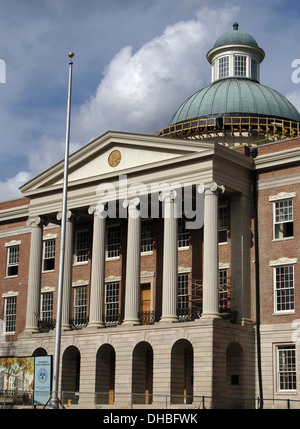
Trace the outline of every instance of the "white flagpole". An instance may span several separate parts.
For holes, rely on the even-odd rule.
[[[71,92],[72,86],[72,68],[73,64],[72,59],[74,57],[74,53],[70,52],[69,55],[70,59],[69,66],[69,74],[68,95],[67,110],[66,133],[65,150],[64,171],[63,194],[61,230],[60,260],[59,271],[58,293],[57,304],[57,310],[56,323],[54,360],[52,384],[52,393],[50,403],[50,408],[55,409],[59,408],[58,389],[58,383],[60,355],[61,333],[62,298],[63,296],[63,282],[64,264],[65,242],[66,219],[67,205],[68,177],[69,147],[70,133]]]

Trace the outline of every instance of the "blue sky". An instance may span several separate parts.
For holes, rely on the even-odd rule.
[[[206,59],[206,53],[219,35],[232,29],[232,24],[237,20],[240,30],[251,33],[267,54],[261,66],[261,83],[276,89],[287,97],[300,109],[300,85],[292,81],[292,61],[300,57],[300,2],[292,0],[63,0],[0,0],[0,57],[6,64],[6,83],[0,83],[0,201],[21,197],[18,187],[64,157],[69,51],[74,51],[71,133],[71,152],[80,148],[96,137],[109,130],[149,134],[166,125],[182,102],[196,91],[210,83],[210,66]]]

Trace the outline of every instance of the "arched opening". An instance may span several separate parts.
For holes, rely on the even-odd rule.
[[[132,372],[132,385],[133,403],[138,404],[147,404],[147,405],[152,403],[153,385],[153,352],[152,348],[150,344],[146,342],[139,342],[134,349],[133,353]]]
[[[191,404],[193,401],[193,348],[190,342],[184,339],[179,339],[173,346],[171,352],[171,403],[176,404],[182,403],[187,404]]]
[[[69,399],[74,403],[78,403],[79,396],[78,394],[80,386],[80,353],[78,349],[74,346],[69,346],[65,351],[63,355],[62,362],[62,378],[61,387],[62,395],[64,403],[67,403]]]
[[[240,344],[234,342],[230,344],[227,348],[226,355],[226,380],[227,390],[226,394],[227,400],[227,404],[228,408],[243,408],[244,406],[243,395],[244,397],[244,355],[243,350]]]
[[[38,356],[45,356],[47,355],[47,351],[44,348],[40,347],[38,348],[34,351],[32,355],[33,357]]]
[[[114,348],[108,344],[103,344],[99,349],[97,353],[96,360],[96,375],[95,382],[96,402],[99,404],[114,404],[115,382],[115,365],[116,357]]]

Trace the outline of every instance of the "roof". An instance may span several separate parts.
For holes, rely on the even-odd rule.
[[[225,33],[218,38],[215,43],[213,47],[214,48],[225,45],[234,44],[239,44],[250,45],[255,47],[259,47],[254,37],[247,33],[238,30],[238,24],[236,23],[234,24],[233,25],[233,30]]]
[[[277,91],[271,88],[254,81],[243,78],[228,78],[216,81],[210,85],[200,90],[190,97],[184,102],[173,116],[170,122],[171,125],[193,119],[215,115],[234,114],[245,115],[261,115],[271,117],[283,118],[294,121],[300,121],[300,114],[293,104]]]

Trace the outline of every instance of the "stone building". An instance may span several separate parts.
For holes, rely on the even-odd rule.
[[[233,30],[221,35],[206,56],[212,67],[212,83],[194,94],[180,106],[167,126],[151,135],[132,134],[108,131],[69,157],[68,205],[65,250],[60,372],[59,381],[64,401],[78,393],[81,406],[143,404],[150,407],[165,404],[177,406],[257,408],[256,397],[298,400],[300,375],[296,362],[300,352],[297,339],[300,311],[300,296],[297,286],[299,276],[300,156],[300,114],[284,96],[259,82],[260,66],[265,54],[252,36],[239,30],[235,23]],[[60,245],[63,174],[64,166],[62,161],[20,187],[24,198],[0,204],[0,283],[1,295],[0,318],[3,322],[0,356],[54,355],[56,308]]]

